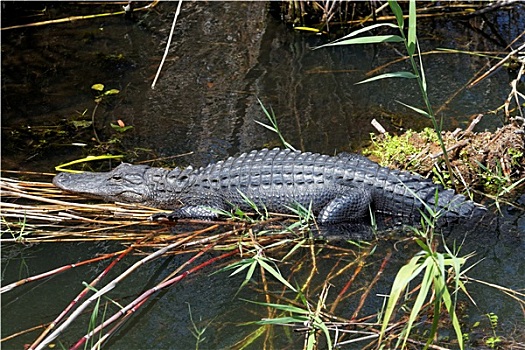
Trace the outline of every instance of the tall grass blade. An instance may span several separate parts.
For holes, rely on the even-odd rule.
[[[279,129],[275,114],[274,113],[271,109],[271,113],[268,111],[259,98],[257,98],[258,101],[264,113],[271,124],[271,126],[270,126],[258,121],[254,121],[258,124],[276,133],[280,139],[284,147],[285,147],[294,151],[296,151],[296,150],[291,144],[287,142]]]
[[[349,34],[333,41],[332,43],[321,45],[313,48],[314,50],[317,49],[328,46],[331,44],[342,41],[347,39],[358,35],[364,32],[367,32],[379,27],[386,27],[397,28],[397,26],[393,24],[389,23],[378,23],[380,24],[376,24],[365,27],[358,30],[356,30]]]
[[[404,21],[403,12],[397,1],[389,0],[388,3],[394,14],[396,18],[397,22],[397,24],[401,32],[403,32],[402,31],[404,27]]]
[[[111,159],[116,159],[124,157],[124,155],[114,155],[106,154],[108,155],[94,156],[88,156],[84,158],[79,159],[62,164],[55,167],[55,170],[58,171],[74,173],[82,173],[82,171],[74,170],[70,169],[66,169],[66,167],[76,164],[88,162],[93,161]]]
[[[416,34],[416,1],[414,0],[410,0],[409,5],[409,23],[407,41],[407,50],[410,56],[413,56],[415,51],[417,39]]]
[[[420,286],[420,290],[410,313],[409,319],[406,325],[406,330],[402,348],[404,348],[409,335],[413,325],[416,320],[420,314],[425,301],[432,286],[433,279],[435,274],[434,267],[430,257],[427,257],[426,261],[421,265],[426,266],[425,273],[421,282]]]
[[[380,35],[376,36],[372,36],[362,37],[345,40],[330,43],[317,47],[318,48],[324,47],[344,45],[363,44],[372,44],[390,42],[402,42],[405,40],[401,36],[395,35]]]
[[[422,56],[421,54],[420,47],[417,40],[416,41],[416,45],[418,52],[419,66],[420,70],[419,72],[421,79],[421,88],[424,92],[424,97],[427,98],[428,98],[427,93],[427,84],[426,77],[422,60]]]
[[[435,284],[436,296],[438,300],[442,300],[447,310],[457,337],[459,348],[462,349],[464,348],[463,339],[463,335],[460,324],[455,311],[455,305],[452,301],[450,294],[446,286],[445,276],[443,275],[436,276],[434,284]]]
[[[389,295],[389,299],[387,305],[383,318],[379,341],[381,343],[388,325],[393,313],[395,307],[400,298],[401,294],[405,289],[411,280],[416,276],[417,276],[424,266],[422,267],[420,260],[422,256],[418,254],[411,259],[407,264],[400,268],[392,285],[391,291]]]

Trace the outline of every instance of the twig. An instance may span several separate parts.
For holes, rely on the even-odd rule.
[[[91,118],[91,122],[93,130],[94,135],[97,142],[100,144],[102,143],[98,136],[95,125],[95,115],[97,110],[100,103],[101,102],[96,102],[95,106],[92,112]]]
[[[382,134],[385,134],[386,132],[385,128],[374,118],[375,119],[372,119],[371,123],[378,132]]]
[[[351,286],[361,271],[365,264],[364,260],[368,254],[365,256],[360,257],[360,260],[352,276],[351,277],[338,294],[330,309],[330,313],[334,313],[337,306],[346,293],[347,291]]]
[[[468,134],[472,132],[474,128],[481,120],[483,116],[483,114],[478,114],[472,121],[467,128],[466,130],[465,128],[464,134]]]
[[[523,116],[523,112],[521,108],[520,97],[525,100],[525,96],[519,91],[517,87],[525,70],[525,63],[522,62],[516,78],[512,80],[510,84],[512,88],[504,104],[505,113],[508,119],[510,116],[509,108],[512,97],[514,97],[517,109],[522,118]]]
[[[465,146],[470,141],[466,140],[461,140],[463,141],[458,142],[452,146],[446,149],[447,154],[448,153],[456,148]],[[429,156],[433,159],[435,159],[443,155],[443,151],[440,151],[436,153]]]
[[[485,73],[477,79],[471,83],[470,83],[468,87],[470,88],[476,85],[482,80],[484,79],[491,74],[506,62],[512,56],[521,51],[525,49],[525,43],[516,49],[512,51],[495,65]]]
[[[173,20],[172,26],[167,42],[164,54],[161,61],[158,69],[153,82],[150,89],[154,89],[158,78],[159,78],[162,68],[168,53],[174,31],[175,26],[181,7],[183,0],[179,0],[178,6]]]

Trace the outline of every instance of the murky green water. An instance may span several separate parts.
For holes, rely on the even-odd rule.
[[[371,69],[399,59],[399,48],[387,45],[343,47],[314,51],[310,49],[327,41],[326,37],[294,32],[269,15],[265,3],[209,2],[184,3],[168,58],[155,90],[150,88],[165,46],[176,4],[164,2],[151,11],[137,14],[132,20],[117,16],[2,32],[2,168],[13,170],[53,171],[55,165],[91,154],[127,152],[129,161],[193,152],[175,162],[200,165],[255,148],[280,145],[277,136],[254,122],[266,120],[256,98],[275,111],[281,129],[287,140],[300,149],[329,153],[359,150],[374,130],[369,121],[376,117],[391,132],[426,126],[428,122],[406,111],[395,100],[421,106],[416,86],[406,81],[387,80],[365,85],[356,85]],[[110,342],[110,348],[195,348],[195,338],[191,335],[188,303],[194,320],[202,328],[207,327],[200,349],[227,349],[257,329],[257,325],[237,326],[242,322],[255,321],[266,316],[264,308],[242,300],[263,300],[258,283],[236,295],[243,276],[227,277],[226,273],[211,275],[216,265],[159,294],[133,317]],[[462,89],[472,76],[486,68],[487,59],[454,54],[428,54],[424,59],[431,97],[447,129],[467,125],[471,116],[497,109],[508,95],[508,76],[502,69],[474,88]],[[2,337],[53,319],[83,287],[79,283],[93,279],[104,264],[72,270],[58,277],[28,285],[2,295]],[[100,250],[118,250],[114,244],[87,243],[2,246],[2,284],[96,255]],[[475,259],[484,259],[468,275],[515,289],[523,288],[522,278],[525,274],[523,238],[479,232],[480,239],[473,239],[463,250],[479,252]],[[483,36],[468,27],[477,21],[431,21],[421,28],[420,39],[424,52],[438,47],[485,51],[501,49],[496,41],[508,41],[524,29],[522,12],[502,12],[497,19],[500,37]],[[472,284],[470,289],[476,302],[466,323],[473,324],[489,312],[497,313],[507,331],[524,320],[516,303],[489,288]],[[371,296],[366,312],[378,311],[383,301],[377,294],[385,294],[396,270],[411,255],[393,249],[393,242],[379,242],[369,270],[357,287],[368,284],[387,251],[394,251],[392,261]],[[140,291],[151,287],[188,257],[160,259],[149,265],[112,295],[118,301],[126,302]],[[301,348],[303,338],[286,328],[275,327],[275,348]],[[118,6],[65,8],[66,15],[118,11]],[[96,93],[90,86],[98,83],[121,92],[104,98],[94,113]],[[72,343],[87,331],[87,320],[72,326],[62,341]],[[39,334],[33,332],[5,343],[4,348],[20,349]],[[317,277],[319,285],[338,259],[323,258]],[[356,296],[337,310],[342,316],[349,317],[358,300]],[[479,128],[493,128],[501,124],[498,116],[486,116]],[[351,271],[334,282],[332,299],[351,276]],[[134,128],[121,133],[110,126],[120,120]],[[44,5],[33,4],[30,12],[39,18]],[[401,61],[385,68],[390,71],[407,69]],[[290,258],[292,262],[305,257],[306,252],[300,251]],[[60,10],[58,4],[47,4],[49,13]],[[259,339],[250,348],[261,348],[263,340]],[[296,279],[303,282],[308,274],[302,272]],[[326,257],[338,253],[327,248]],[[513,228],[523,229],[523,220]],[[401,245],[410,252],[415,247]]]

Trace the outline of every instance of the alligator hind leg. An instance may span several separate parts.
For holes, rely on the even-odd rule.
[[[332,224],[346,222],[366,217],[369,212],[369,208],[371,203],[371,194],[366,190],[359,188],[355,188],[350,191],[337,197],[327,204],[320,212],[318,216],[318,223],[322,225],[325,224]]]

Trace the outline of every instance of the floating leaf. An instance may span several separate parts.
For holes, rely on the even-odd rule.
[[[304,31],[306,31],[318,33],[321,31],[319,29],[308,27],[294,27],[295,30]]]
[[[75,164],[77,164],[92,161],[111,159],[116,159],[124,157],[124,155],[113,155],[107,154],[109,155],[95,156],[88,156],[84,158],[75,160],[67,163],[56,166],[55,169],[57,171],[61,171],[73,173],[82,173],[82,171],[74,170],[64,168]]]
[[[111,89],[109,90],[105,92],[104,91],[104,96],[110,95],[114,95],[119,93],[120,91],[117,89]]]
[[[91,89],[98,91],[103,91],[104,89],[104,85],[102,84],[95,84],[91,86]]]

